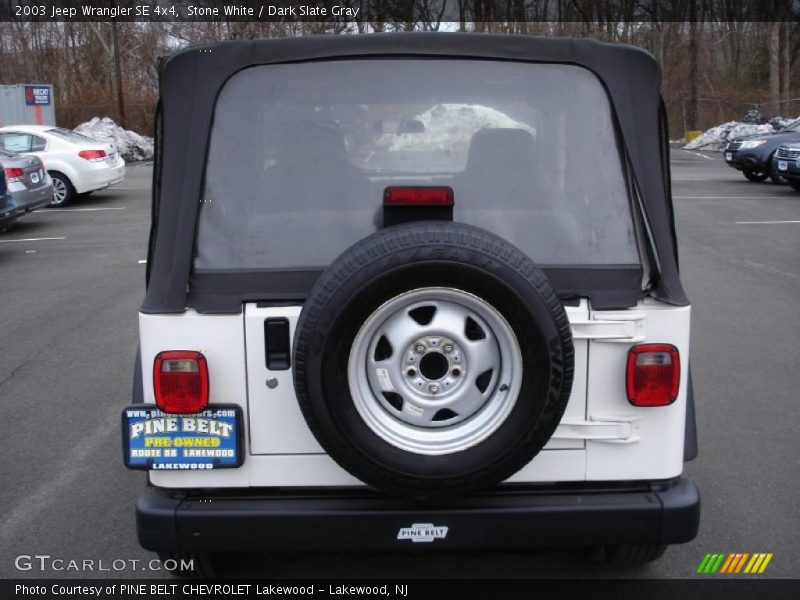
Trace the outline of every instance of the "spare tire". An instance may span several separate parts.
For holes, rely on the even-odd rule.
[[[571,391],[574,354],[568,318],[545,274],[522,251],[495,235],[475,227],[451,222],[419,222],[386,228],[358,242],[333,261],[314,286],[297,323],[294,341],[294,384],[302,412],[317,440],[336,462],[360,480],[386,492],[422,497],[475,491],[503,481],[529,462],[545,446],[561,419]]]

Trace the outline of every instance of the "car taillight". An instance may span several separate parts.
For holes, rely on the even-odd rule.
[[[78,153],[80,157],[90,161],[97,161],[104,160],[106,156],[106,152],[103,150],[83,150]]]
[[[423,206],[427,205],[436,206],[454,206],[454,200],[453,190],[447,187],[386,187],[384,193],[384,206]]]
[[[626,388],[628,400],[632,405],[642,407],[663,406],[671,404],[677,399],[680,380],[680,360],[678,348],[670,344],[644,344],[631,347],[628,354],[626,378]]]
[[[24,177],[24,173],[23,169],[19,168],[5,168],[4,170],[7,182],[16,182],[21,181]]]
[[[157,406],[166,413],[174,413],[183,414],[200,412],[207,407],[209,394],[209,381],[207,363],[205,357],[200,352],[190,351],[165,351],[158,354],[155,359],[153,375],[155,396]]]

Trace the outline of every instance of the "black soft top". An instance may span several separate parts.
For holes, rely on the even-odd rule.
[[[216,99],[228,79],[242,69],[258,65],[366,57],[442,57],[570,64],[590,69],[605,85],[617,123],[620,141],[632,182],[638,193],[649,244],[650,289],[642,292],[642,268],[581,266],[545,269],[562,298],[589,297],[595,308],[630,307],[645,294],[675,305],[689,304],[679,278],[673,212],[669,181],[669,155],[665,113],[660,95],[660,70],[653,56],[640,48],[602,43],[593,40],[454,33],[413,33],[306,37],[286,39],[226,42],[189,48],[172,55],[160,68],[160,98],[156,132],[156,164],[153,189],[153,220],[148,257],[148,285],[142,312],[155,313],[183,312],[188,306],[202,312],[240,312],[242,300],[271,301],[304,300],[320,271],[274,271],[267,264],[262,272],[235,272],[198,276],[191,273],[196,227],[203,186],[204,170]]]

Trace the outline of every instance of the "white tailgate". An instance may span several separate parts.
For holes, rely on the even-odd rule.
[[[301,310],[301,306],[259,307],[256,303],[245,304],[245,326],[250,447],[250,454],[316,454],[324,452],[307,426],[295,396],[291,369],[281,370],[267,370],[264,332],[264,321],[269,318],[285,318],[289,320],[290,340],[293,340],[295,326]],[[564,420],[581,421],[585,418],[587,355],[587,340],[575,340],[575,376],[569,403],[564,416]],[[585,444],[583,439],[559,438],[558,432],[544,449],[583,449]],[[571,320],[586,319],[589,315],[586,303],[582,302],[580,306],[566,307]],[[277,385],[269,387],[266,382],[271,379],[277,380]]]
[[[245,333],[249,419],[248,424],[251,442],[250,454],[317,454],[324,453],[306,424],[295,395],[291,368],[284,370],[269,370],[266,366],[266,351],[264,323],[267,318],[286,318],[289,322],[289,338],[292,343],[297,320],[301,310],[301,306],[259,307],[255,304],[245,304]],[[277,386],[271,388],[267,386],[267,379],[277,379]]]
[[[575,345],[575,373],[571,397],[561,422],[546,448],[508,481],[539,482],[656,479],[673,477],[681,473],[688,356],[690,307],[674,307],[648,299],[625,311],[590,311],[585,299],[577,306],[566,307]],[[189,349],[202,351],[208,360],[210,380],[210,403],[238,403],[243,409],[246,457],[241,468],[199,472],[150,472],[151,483],[161,487],[336,486],[362,485],[326,455],[307,427],[294,393],[291,368],[284,370],[267,370],[263,321],[268,318],[288,319],[291,341],[301,306],[261,307],[254,303],[245,304],[244,315],[214,316],[188,311],[179,315],[139,315],[145,402],[154,403],[152,384],[153,357],[162,350]],[[671,343],[678,346],[683,364],[679,398],[668,407],[639,408],[629,405],[625,392],[625,361],[630,345],[645,342]],[[277,385],[267,386],[267,380],[274,378]]]

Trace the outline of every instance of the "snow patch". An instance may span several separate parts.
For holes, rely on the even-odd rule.
[[[772,134],[787,126],[796,120],[782,117],[776,117],[763,124],[758,124],[735,121],[731,121],[711,128],[687,144],[682,148],[690,150],[700,150],[723,151],[729,140],[754,135],[767,135]]]
[[[378,145],[386,145],[390,151],[414,150],[419,152],[430,151],[441,151],[445,152],[460,148],[466,150],[474,134],[482,128],[509,128],[522,129],[535,135],[535,128],[515,120],[504,113],[486,106],[465,104],[438,104],[414,118],[424,124],[424,132],[418,133],[384,134],[378,141]]]
[[[124,160],[128,162],[146,160],[152,160],[154,152],[154,143],[153,139],[122,128],[111,119],[106,117],[94,117],[89,121],[78,125],[73,131],[96,140],[114,143]]]

